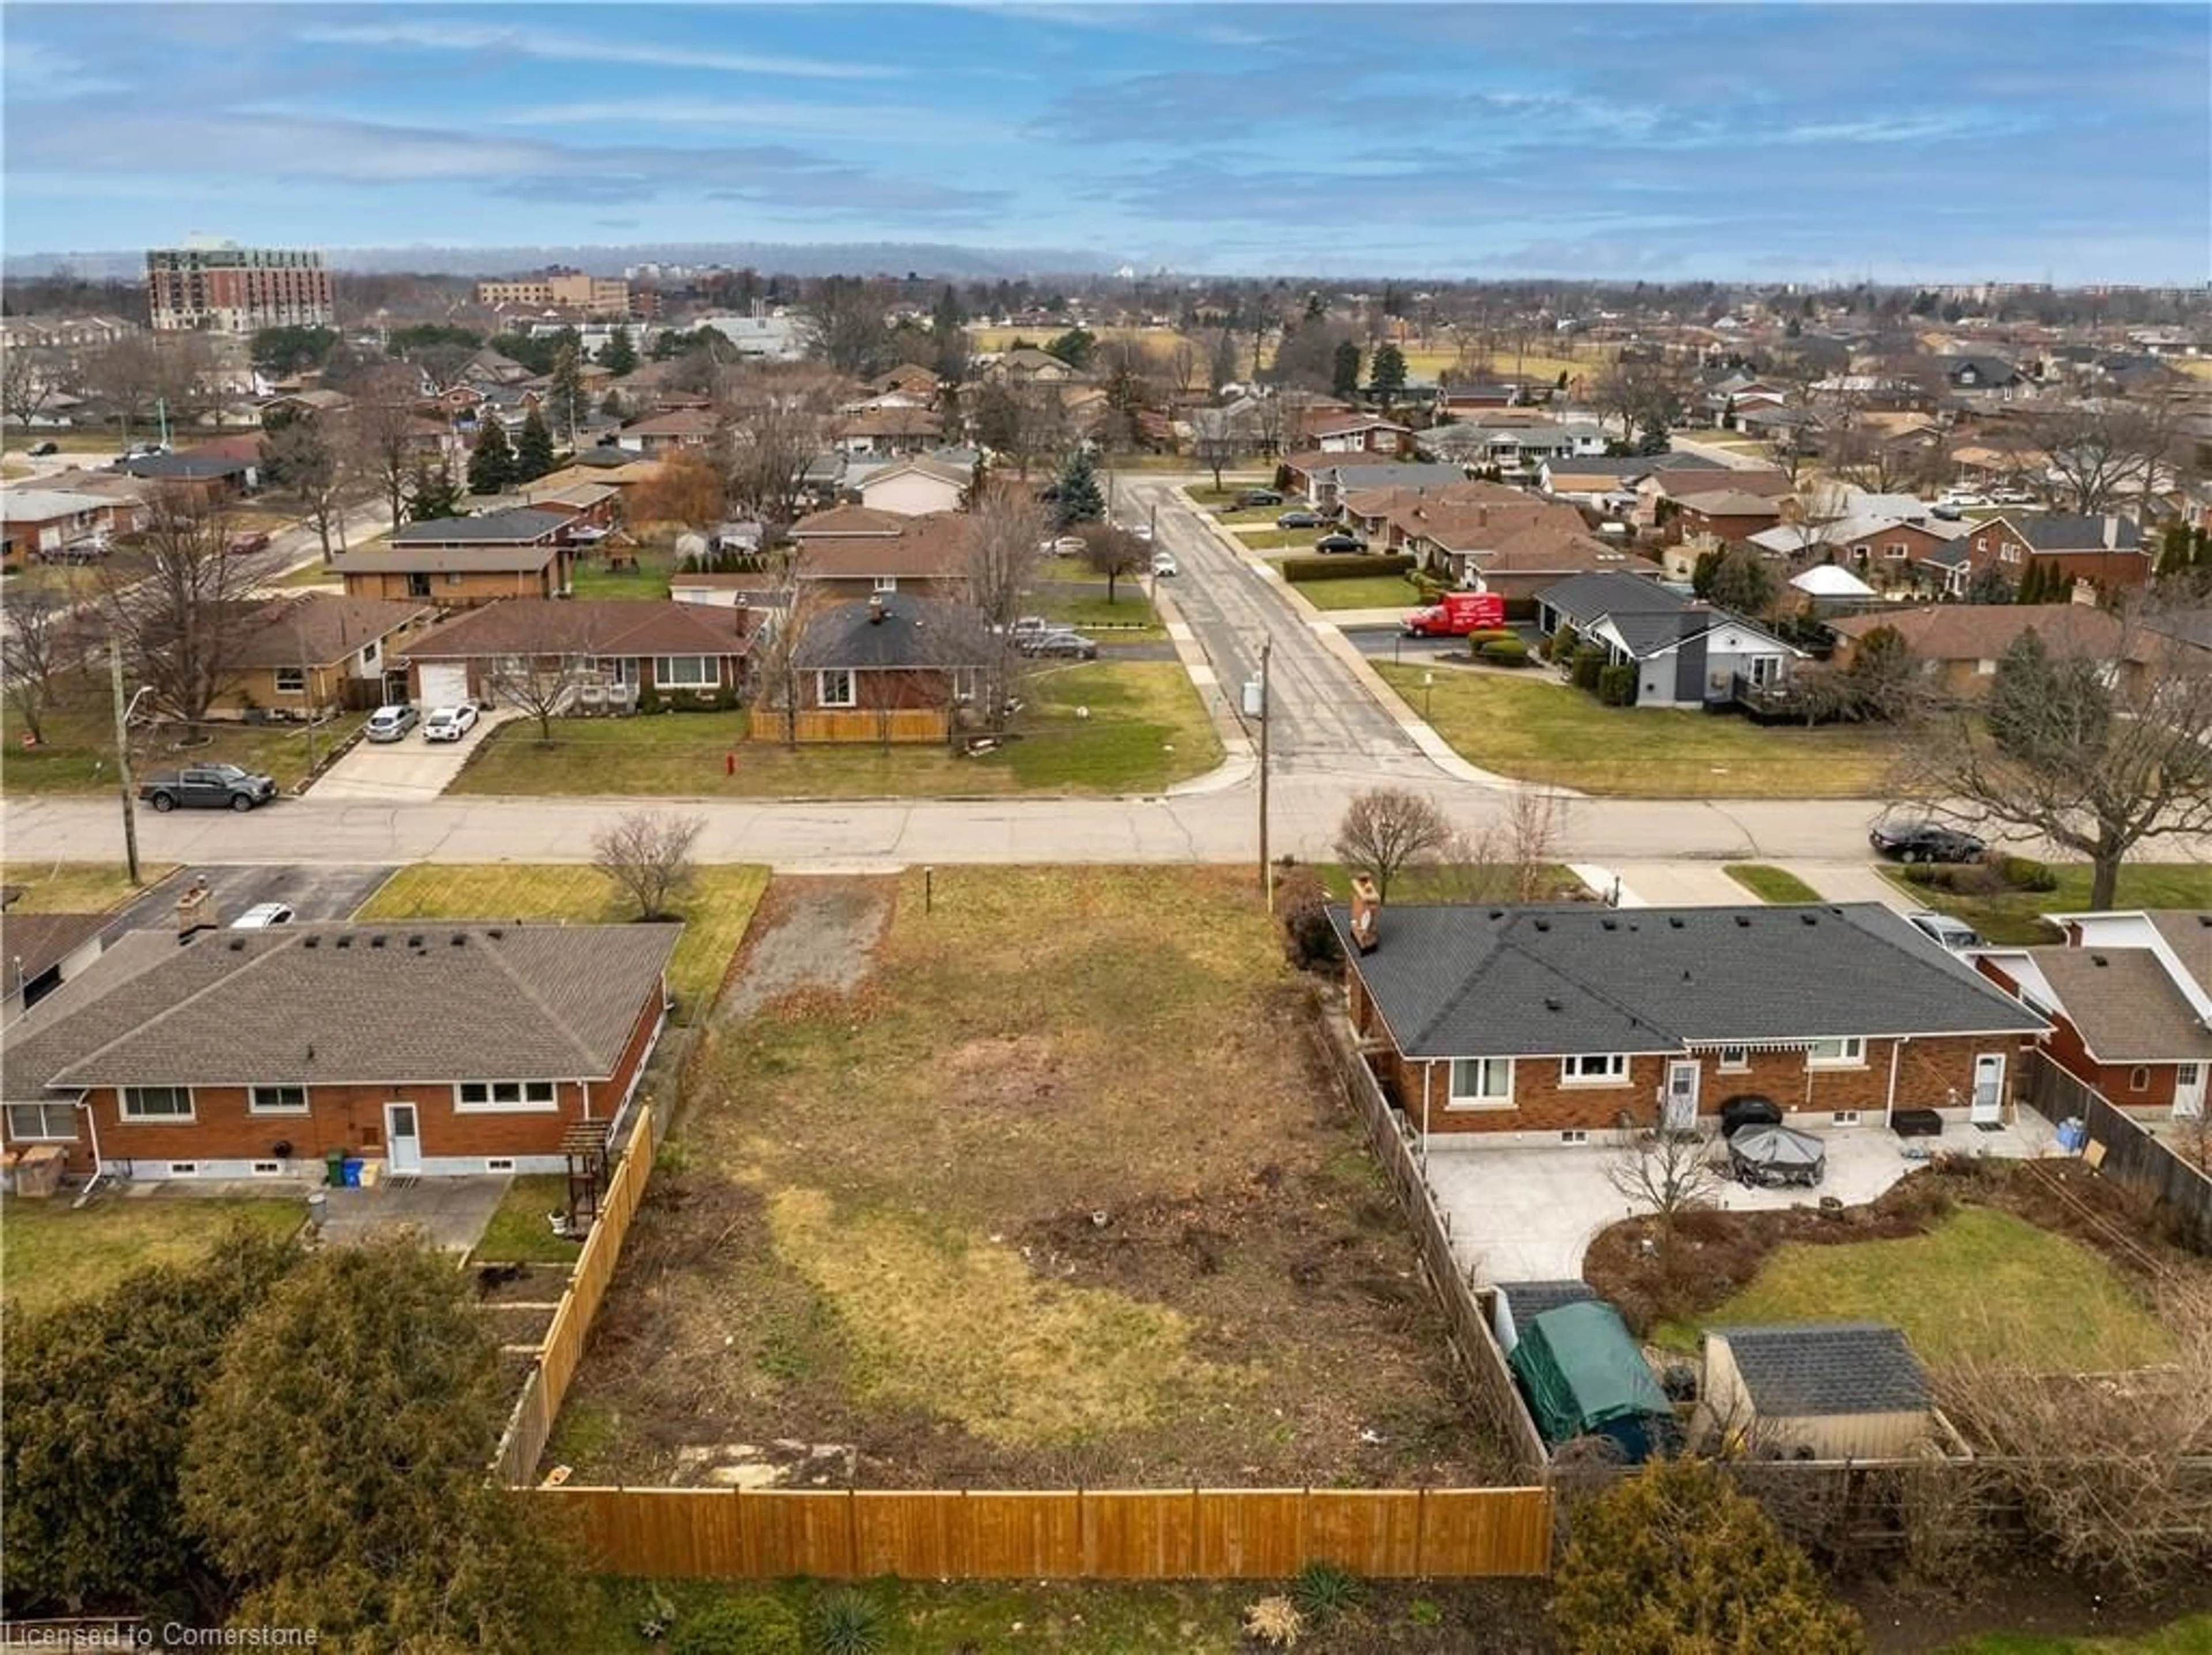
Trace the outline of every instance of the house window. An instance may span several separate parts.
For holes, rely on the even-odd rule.
[[[300,1114],[308,1112],[307,1089],[302,1085],[283,1084],[252,1086],[249,1092],[249,1114]]]
[[[406,576],[407,590],[409,597],[427,598],[431,595],[430,581],[427,575],[411,574]]]
[[[2007,563],[2019,563],[2022,558],[2021,550],[2016,545],[2006,544],[2001,547],[1999,553],[2000,560]]]
[[[1987,552],[1990,549],[1990,538],[1987,535],[1977,536],[1973,542],[1973,549],[1979,552]]]
[[[1807,1061],[1808,1068],[1846,1068],[1864,1067],[1865,1057],[1863,1037],[1850,1037],[1814,1040],[1808,1048]]]
[[[65,1103],[9,1104],[6,1113],[8,1138],[15,1141],[74,1140],[77,1135],[75,1105]]]
[[[658,658],[655,662],[655,682],[659,688],[711,688],[716,685],[718,678],[713,658],[705,656]]]
[[[872,579],[872,590],[878,593],[892,593],[897,591],[897,580],[896,576],[885,575],[877,575]]]
[[[1745,1072],[1750,1068],[1748,1049],[1743,1046],[1725,1046],[1720,1049],[1718,1068],[1721,1072]]]
[[[194,1117],[191,1089],[179,1086],[125,1086],[121,1092],[121,1118],[127,1122],[189,1122]]]
[[[2150,1071],[2147,1066],[2137,1066],[2131,1068],[2129,1077],[2129,1090],[2133,1092],[2142,1092],[2148,1090]]]
[[[306,688],[306,673],[302,667],[277,667],[275,672],[275,688],[277,693],[290,695],[304,694]]]
[[[377,665],[380,655],[380,645],[375,642],[371,642],[361,653],[360,660],[362,667],[373,667]]]
[[[1514,1060],[1495,1057],[1452,1060],[1448,1107],[1458,1108],[1510,1107],[1512,1099]]]
[[[445,578],[446,583],[449,587],[458,587],[462,584],[462,576],[459,571],[447,572]]]
[[[1891,561],[1903,561],[1909,557],[1910,548],[1907,543],[1894,542],[1885,545],[1885,557]]]
[[[556,1107],[556,1083],[551,1080],[495,1080],[459,1082],[455,1086],[456,1112],[523,1112],[551,1110]]]
[[[1560,1065],[1560,1083],[1564,1086],[1600,1086],[1621,1084],[1626,1080],[1627,1059],[1626,1054],[1584,1054],[1563,1057]]]
[[[824,709],[853,708],[857,706],[856,685],[854,674],[848,669],[828,669],[817,672],[817,704]]]

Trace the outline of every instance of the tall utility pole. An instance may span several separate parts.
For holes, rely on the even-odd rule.
[[[143,884],[135,824],[135,797],[128,747],[128,717],[125,691],[123,661],[120,645],[112,639],[109,651],[119,794],[122,808],[128,877],[134,888]]]
[[[1261,654],[1261,679],[1259,748],[1258,831],[1259,867],[1267,911],[1273,913],[1273,890],[1269,854],[1269,730],[1272,711],[1270,695],[1270,664],[1272,637],[1263,640]]]

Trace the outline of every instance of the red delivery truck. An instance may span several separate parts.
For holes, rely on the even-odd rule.
[[[1455,591],[1444,593],[1437,604],[1407,613],[1403,621],[1403,635],[1409,636],[1463,636],[1478,630],[1504,628],[1505,624],[1504,599],[1499,594]]]

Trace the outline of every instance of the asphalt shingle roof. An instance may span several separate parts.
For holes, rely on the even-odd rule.
[[[1879,903],[1614,910],[1589,904],[1520,906],[1385,905],[1378,919],[1378,947],[1361,956],[1350,940],[1348,908],[1332,907],[1331,922],[1402,1053],[1415,1057],[1662,1052],[1695,1045],[1796,1042],[1818,1037],[2039,1031],[2045,1024]]]
[[[2016,520],[2009,516],[2003,520],[2023,542],[2039,553],[2112,550],[2136,551],[2141,547],[2141,532],[2134,520],[2121,516],[2087,516],[2069,514],[2024,514]]]
[[[516,545],[532,544],[547,540],[574,519],[572,513],[541,510],[530,508],[514,508],[475,517],[436,519],[404,524],[393,532],[391,542],[396,546]]]
[[[1672,613],[1692,610],[1694,602],[1665,588],[1657,580],[1631,573],[1614,571],[1577,575],[1540,591],[1537,600],[1579,624],[1610,615],[1618,621],[1622,616]]]
[[[2028,954],[2094,1056],[2102,1062],[2212,1060],[2212,1037],[2151,949],[2051,946],[2028,950]]]
[[[975,635],[972,613],[952,605],[891,593],[880,599],[880,620],[872,600],[857,600],[826,607],[811,618],[795,650],[796,665],[806,670],[832,667],[859,669],[944,669],[981,661],[989,652]]]
[[[1901,1332],[1892,1325],[1867,1323],[1717,1327],[1708,1332],[1725,1338],[1751,1401],[1759,1415],[1779,1418],[1921,1411],[1933,1400],[1925,1375]]]

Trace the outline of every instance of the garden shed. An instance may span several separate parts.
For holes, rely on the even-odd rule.
[[[1601,1436],[1613,1443],[1626,1463],[1638,1463],[1671,1449],[1675,1431],[1671,1404],[1617,1311],[1609,1304],[1593,1300],[1564,1305],[1534,1317],[1524,1327],[1509,1360],[1543,1439],[1553,1448],[1578,1437]]]
[[[1852,1323],[1717,1327],[1705,1332],[1698,1433],[1706,1444],[1765,1458],[1838,1459],[1899,1457],[1938,1433],[1929,1384],[1901,1330],[1885,1323]]]

